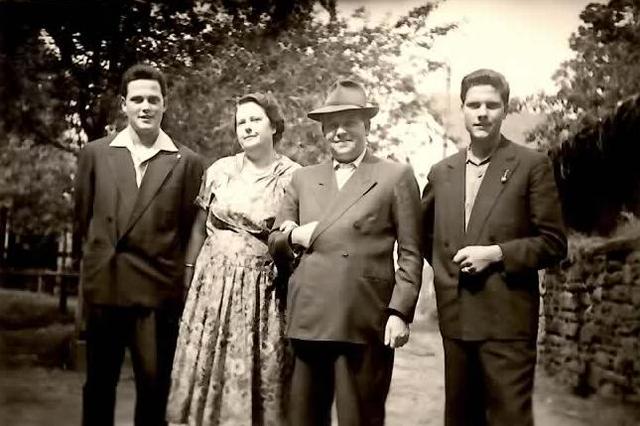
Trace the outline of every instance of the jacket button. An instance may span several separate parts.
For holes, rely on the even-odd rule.
[[[109,216],[109,217],[106,218],[108,223],[112,223],[113,222],[113,218]]]
[[[444,247],[447,248],[449,247],[449,242],[447,241],[444,242]]]
[[[343,252],[342,255],[342,257],[346,257],[345,258],[349,256],[349,253],[347,252]]]

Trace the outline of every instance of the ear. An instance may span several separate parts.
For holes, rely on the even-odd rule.
[[[121,109],[123,113],[126,113],[126,98],[123,96],[121,96]]]
[[[167,97],[163,97],[163,113],[166,112],[168,104],[168,99]]]

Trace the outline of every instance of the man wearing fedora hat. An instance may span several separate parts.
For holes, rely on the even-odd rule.
[[[376,158],[366,148],[371,118],[379,111],[377,107],[366,102],[366,95],[361,85],[351,80],[338,80],[330,89],[324,105],[307,115],[320,123],[332,157],[330,161],[300,169],[294,173],[269,239],[270,250],[277,264],[285,264],[296,256],[298,264],[289,281],[287,301],[287,335],[291,340],[295,358],[289,405],[289,420],[292,425],[330,425],[330,410],[335,395],[339,425],[382,425],[393,364],[394,349],[406,344],[421,283],[422,258],[420,252],[420,206],[418,186],[410,166]],[[393,248],[397,241],[397,270],[394,270]]]

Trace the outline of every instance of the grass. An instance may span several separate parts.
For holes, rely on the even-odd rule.
[[[70,356],[70,346],[75,332],[73,304],[70,304],[68,313],[60,313],[58,307],[58,298],[51,295],[34,293],[26,291],[0,289],[0,365],[38,365],[64,367],[68,364]]]
[[[0,330],[18,330],[28,328],[44,327],[51,324],[58,323],[66,324],[74,322],[74,313],[73,305],[69,306],[68,312],[65,314],[59,312],[58,305],[59,298],[48,294],[36,293],[26,291],[14,290],[0,289]]]

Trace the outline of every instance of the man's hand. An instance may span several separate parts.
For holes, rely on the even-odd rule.
[[[315,222],[310,222],[304,225],[301,225],[294,228],[291,233],[291,241],[295,244],[301,245],[305,248],[309,247],[310,240],[313,233],[319,221],[313,221]]]
[[[489,246],[467,246],[461,249],[454,255],[453,260],[460,268],[463,273],[472,274],[476,274],[484,271],[487,267],[493,263],[500,262],[502,259],[502,251],[498,245],[493,245]]]
[[[279,226],[278,230],[284,233],[288,232],[292,230],[297,227],[299,225],[295,222],[290,220],[286,220],[282,222],[283,223]]]
[[[385,329],[384,344],[392,348],[399,348],[406,344],[409,338],[409,326],[399,317],[393,314],[388,317]]]

